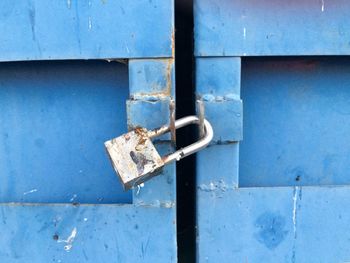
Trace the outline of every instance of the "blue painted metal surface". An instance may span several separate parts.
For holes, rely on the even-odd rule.
[[[349,32],[350,22],[349,18],[350,4],[348,0],[336,0],[332,1],[320,0],[298,0],[281,2],[276,0],[251,0],[247,1],[237,0],[195,0],[194,10],[195,14],[195,56],[233,56],[278,55],[339,55],[350,54],[350,30]]]
[[[145,124],[151,129],[169,122],[169,103],[174,97],[174,76],[173,1],[146,0],[136,1],[89,1],[83,2],[72,0],[58,2],[29,0],[24,2],[1,1],[0,6],[0,61],[45,60],[67,60],[58,62],[13,62],[0,64],[0,143],[0,170],[0,230],[2,237],[0,241],[0,262],[163,262],[176,262],[176,215],[175,168],[173,164],[166,167],[161,175],[134,191],[123,192],[104,151],[103,142],[127,131],[127,123],[134,126]],[[161,153],[172,152],[172,145],[166,136],[154,143]],[[102,59],[108,61],[72,61],[71,59]],[[125,58],[122,63],[106,62],[115,58]]]
[[[99,0],[80,1],[76,0],[53,1],[47,0],[8,1],[0,1],[0,61],[29,60],[74,59],[127,58],[166,57],[173,56],[173,25],[174,7],[173,0],[121,0],[117,1]]]
[[[240,91],[240,59],[234,58],[224,60],[221,58],[198,58],[196,61],[196,84],[197,88],[196,93],[197,98],[203,101],[205,109],[205,115],[212,125],[215,131],[214,135],[213,142],[219,144],[242,140],[242,102],[239,97]]]
[[[169,95],[157,101],[140,98],[129,100],[126,112],[125,105],[128,89],[126,66],[118,63],[98,62],[70,62],[5,63],[1,90],[2,98],[1,110],[5,113],[1,123],[6,133],[2,138],[4,146],[2,168],[6,173],[0,174],[4,182],[0,218],[0,227],[2,234],[0,258],[2,262],[27,262],[29,256],[36,262],[45,262],[49,259],[58,262],[105,262],[115,258],[122,262],[176,262],[176,250],[175,165],[168,165],[163,173],[144,186],[134,191],[132,204],[119,205],[115,203],[131,202],[131,192],[123,192],[103,149],[103,141],[126,130],[126,120],[135,125],[145,125],[153,129],[169,121]],[[161,153],[168,153],[172,150],[171,143],[166,139],[155,144]],[[173,66],[173,59],[161,61]],[[143,87],[151,87],[151,78],[149,83],[142,82]],[[158,73],[164,77],[166,72],[161,69]],[[132,61],[129,66],[136,65],[138,61]],[[174,89],[171,81],[168,88]],[[74,204],[52,204],[53,202]],[[140,103],[148,108],[138,107]],[[16,140],[12,138],[15,130]],[[146,66],[149,61],[143,60]],[[146,74],[146,70],[138,74]],[[38,136],[43,139],[39,143]],[[18,172],[14,174],[11,169]],[[75,203],[87,203],[81,205]]]
[[[299,263],[334,262],[348,262],[350,257],[349,242],[349,225],[350,215],[347,203],[350,193],[349,187],[285,187],[253,188],[235,188],[219,185],[211,190],[199,189],[198,216],[200,220],[198,240],[198,262],[295,262]]]
[[[176,256],[174,252],[176,245],[176,226],[173,221],[175,217],[175,210],[158,206],[106,205],[88,205],[74,206],[70,205],[14,204],[1,204],[0,209],[0,227],[2,235],[0,242],[1,247],[0,254],[1,262],[11,263],[16,262],[69,262],[73,263],[80,262],[176,262]],[[163,222],[157,225],[155,221]]]
[[[347,55],[350,49],[348,32],[343,31],[348,27],[347,11],[350,7],[346,1],[289,1],[285,3],[274,1],[237,1],[221,0],[217,1],[195,0],[196,86],[197,96],[203,100],[214,101],[217,106],[205,105],[206,117],[213,122],[216,138],[230,138],[226,140],[217,140],[208,148],[197,154],[197,262],[348,262],[350,257],[348,243],[350,239],[348,222],[349,218],[346,201],[350,195],[348,168],[350,163],[348,134],[350,130],[348,122],[350,94],[347,88],[350,80],[349,70],[350,60],[346,57],[290,57],[290,55]],[[238,103],[242,96],[243,108],[243,122],[234,121],[236,110],[227,97]],[[264,57],[272,55],[289,56],[280,58]],[[237,135],[236,131],[242,131],[243,137]],[[254,58],[240,58],[245,56],[259,56]]]
[[[130,60],[129,65],[129,73],[130,92],[130,98],[127,102],[127,108],[128,118],[127,122],[129,129],[140,126],[152,129],[169,123],[170,113],[170,101],[174,99],[174,59],[160,59],[158,60],[150,59],[148,60]],[[165,167],[161,176],[158,176],[147,182],[144,187],[135,190],[133,194],[133,200],[135,204],[150,204],[155,205],[162,203],[175,209],[176,191],[175,164],[170,164]],[[157,138],[154,144],[161,154],[171,153],[172,149],[170,139],[170,134],[166,134]]]
[[[170,88],[175,85],[174,74],[174,70],[175,70],[173,61],[170,59],[163,59],[151,60],[151,59],[146,61],[140,60],[131,60],[129,68],[130,72],[129,71],[130,88],[129,86],[130,94],[131,99],[139,99],[143,100],[146,98],[149,100],[154,100],[165,99],[170,96],[173,98],[175,97],[175,90]]]
[[[131,193],[124,192],[114,172],[106,155],[103,142],[119,134],[126,132],[126,120],[125,101],[128,96],[128,75],[127,66],[115,62],[111,63],[102,61],[76,62],[65,62],[41,62],[7,63],[0,64],[0,111],[2,115],[0,125],[1,134],[0,163],[0,202],[28,202],[63,203],[67,202],[90,203],[102,203],[131,202]]]
[[[350,60],[346,58],[308,59],[275,59],[269,60],[265,59],[247,60],[242,64],[242,98],[244,102],[244,139],[241,144],[240,159],[240,172],[239,181],[241,187],[258,186],[327,185],[341,185],[350,183],[350,179],[347,172],[350,162],[350,141],[348,136],[350,129],[349,115],[350,111]]]

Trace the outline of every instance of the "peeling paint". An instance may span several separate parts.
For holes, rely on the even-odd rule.
[[[144,183],[140,183],[142,184],[137,185],[137,190],[136,195],[139,195],[141,188],[145,187],[144,186]]]
[[[296,262],[296,248],[295,250],[297,235],[297,214],[299,206],[298,201],[298,199],[301,200],[301,187],[297,186],[294,187],[294,188],[292,200],[293,202],[292,218],[293,224],[293,237],[294,239],[292,251],[292,260],[291,258],[292,263]]]
[[[197,94],[197,99],[200,100],[211,102],[220,102],[229,101],[240,100],[240,99],[239,95],[231,93],[220,96],[216,96],[212,94]]]
[[[171,36],[171,50],[172,58],[175,58],[175,31],[173,28]]]
[[[88,29],[91,30],[92,28],[92,20],[90,16],[88,19]]]
[[[72,202],[77,198],[77,194],[74,194],[70,200],[70,202]]]
[[[297,209],[297,203],[299,188],[297,185],[294,189],[293,200],[293,214],[292,218],[293,222],[293,227],[294,235],[296,238],[296,225]]]
[[[127,43],[124,43],[126,50],[129,55],[130,52],[129,48],[127,44]]]
[[[68,252],[70,252],[71,248],[73,247],[73,243],[76,237],[77,233],[77,229],[78,228],[74,227],[70,235],[67,239],[63,240],[65,239],[58,239],[57,242],[60,243],[66,243],[65,247],[64,245],[64,250]]]
[[[174,60],[172,59],[168,59],[167,62],[166,70],[165,74],[166,78],[166,87],[164,95],[169,96],[171,95],[172,81],[172,69],[174,64]]]
[[[157,92],[159,93],[135,93],[131,95],[130,94],[130,99],[133,100],[147,101],[154,102],[164,99],[168,99],[169,97],[168,95],[162,92]]]
[[[33,189],[31,190],[23,193],[23,195],[25,195],[29,194],[39,191],[37,189]]]
[[[200,184],[198,187],[199,190],[206,192],[216,192],[218,191],[225,192],[228,190],[233,190],[237,188],[237,186],[233,184],[226,184],[224,180],[220,180],[218,181],[212,181],[208,184]]]
[[[136,80],[142,83],[142,87],[131,88],[130,98],[134,100],[154,100],[167,99],[172,96],[172,92],[174,67],[174,59],[160,59],[154,60],[144,63],[132,63],[132,70],[131,74],[135,74]]]
[[[153,200],[153,201],[149,203],[145,203],[144,201],[140,200],[139,200],[134,203],[134,204],[136,207],[140,207],[140,206],[144,207],[161,208],[171,208],[175,207],[175,202],[173,202],[169,200]]]

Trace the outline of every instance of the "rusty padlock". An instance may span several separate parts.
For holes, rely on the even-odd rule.
[[[182,149],[163,157],[161,157],[150,139],[152,139],[170,131],[170,126],[163,126],[157,129],[148,131],[147,129],[139,127],[121,136],[105,142],[105,146],[113,166],[116,172],[119,176],[123,185],[126,190],[142,183],[160,173],[162,168],[167,164],[173,161],[177,161],[204,148],[209,144],[213,137],[213,131],[212,127],[208,121],[204,119],[203,121],[204,131],[203,137],[196,142]],[[188,116],[175,121],[175,129],[177,129],[192,124],[200,124],[200,119],[196,116]]]

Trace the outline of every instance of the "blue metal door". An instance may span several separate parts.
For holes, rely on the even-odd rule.
[[[206,117],[214,124],[215,140],[211,147],[198,154],[197,165],[197,222],[198,226],[197,253],[199,262],[346,262],[350,259],[349,211],[347,201],[350,195],[348,168],[350,164],[349,138],[350,60],[346,55],[350,55],[349,34],[350,21],[348,17],[350,6],[347,1],[293,1],[281,2],[269,0],[260,1],[196,0],[195,5],[195,43],[197,96],[205,102]]]
[[[168,165],[161,175],[134,191],[125,192],[116,176],[105,152],[104,142],[140,125],[151,129],[169,122],[169,102],[174,98],[173,21],[173,1],[153,0],[123,1],[49,1],[30,0],[18,2],[1,1],[0,6],[0,185],[0,262],[176,262],[175,166]],[[168,139],[164,138],[155,144],[162,153],[170,152],[172,147]]]

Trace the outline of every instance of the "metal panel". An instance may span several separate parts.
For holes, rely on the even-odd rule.
[[[246,1],[240,0],[195,0],[194,12],[195,16],[195,55],[200,56],[252,56],[275,55],[341,55],[350,54],[350,20],[348,19],[350,10],[350,3],[346,0],[327,1],[323,0],[297,0],[291,1],[263,0],[250,0]]]
[[[172,59],[168,59],[144,60],[138,59],[140,60],[131,60],[129,64],[130,96],[133,99],[145,99],[151,100],[164,99],[170,96],[170,97],[175,98],[175,91],[170,87],[175,85],[174,74],[174,64]]]
[[[75,59],[124,58],[155,57],[172,57],[174,48],[173,37],[173,11],[174,5],[173,0],[122,0],[116,1],[94,0],[85,1],[71,0],[60,1],[40,0],[17,1],[3,0],[0,4],[0,61],[29,60]]]
[[[130,82],[130,95],[131,99],[127,101],[128,127],[132,128],[139,125],[149,129],[153,129],[170,123],[170,103],[174,98],[172,94],[174,94],[174,59],[162,59],[155,61],[152,59],[148,60],[140,59],[135,60],[130,60],[129,67],[130,77],[133,78]],[[136,204],[149,204],[153,205],[162,203],[175,209],[176,191],[175,163],[165,166],[162,174],[145,183],[144,187],[141,187],[134,190],[133,201]],[[156,147],[162,155],[169,153],[173,150],[169,133],[159,137],[155,142]],[[155,94],[155,89],[162,92]],[[138,84],[137,80],[141,81]]]
[[[259,185],[274,186],[283,181],[285,185],[295,185],[295,177],[289,181],[279,173],[271,172],[280,165],[275,159],[271,160],[278,150],[285,149],[284,154],[291,165],[297,165],[297,160],[305,160],[310,167],[315,170],[312,177],[307,177],[299,184],[328,184],[323,180],[325,174],[332,183],[343,184],[348,182],[346,174],[347,147],[346,132],[349,128],[346,119],[348,106],[349,58],[337,58],[291,59],[256,58],[242,60],[242,95],[244,107],[244,136],[242,142],[217,142],[197,155],[197,262],[346,262],[350,259],[348,222],[350,215],[346,209],[350,191],[348,186],[279,187],[241,188],[241,183],[246,182],[248,186]],[[213,76],[199,66],[196,73],[197,84],[202,83],[197,89],[204,93],[209,88],[221,96],[225,96],[225,91],[222,85],[227,78],[225,74]],[[240,58],[222,57],[220,58],[196,58],[197,64],[210,63],[217,63],[217,68],[230,68],[232,61]],[[264,184],[259,183],[257,176],[263,174],[258,162],[260,153],[266,159],[260,163],[266,165],[267,171]],[[230,69],[233,78],[240,86],[240,69],[238,63],[234,70]],[[226,112],[226,104],[222,105],[221,112],[212,112],[210,107],[206,109],[212,119]],[[280,139],[290,140],[294,138],[301,150],[293,152],[294,143],[278,143]],[[232,116],[226,116],[225,120],[217,121],[217,126],[231,127],[224,122]],[[218,138],[227,132],[218,127],[215,131]],[[247,162],[247,166],[255,171],[248,174],[242,166]],[[332,159],[326,158],[328,153],[333,153],[336,158]],[[318,173],[316,169],[326,169],[329,173]],[[231,92],[233,85],[227,85],[227,92]],[[311,162],[321,156],[322,162]],[[242,167],[238,166],[238,158]]]
[[[0,255],[0,262],[112,262],[177,262],[176,249],[175,164],[167,166],[161,175],[133,192],[123,192],[104,151],[103,142],[127,131],[127,123],[138,126],[148,120],[147,127],[154,128],[169,122],[169,102],[174,98],[174,27],[173,0],[163,0],[79,1],[75,0],[59,1],[28,0],[23,2],[1,1],[0,6],[0,61],[88,59],[104,59],[108,61],[119,58],[129,59],[119,61],[129,66],[99,61],[30,62],[0,63],[0,121],[2,149],[0,162],[1,174],[0,232],[2,233]],[[162,154],[172,151],[172,145],[166,136],[154,144]],[[132,204],[115,204],[132,200]],[[155,96],[154,91],[163,95]],[[147,105],[147,110],[139,105]],[[125,108],[129,93],[129,100]]]
[[[198,230],[198,262],[296,262],[300,263],[333,262],[348,262],[350,258],[349,224],[350,216],[347,201],[350,195],[350,187],[296,187],[242,188],[238,189],[217,187],[211,191],[198,190],[198,216],[200,220],[200,226]]]
[[[236,101],[242,95],[244,112],[243,127],[243,140],[238,136],[234,136],[230,128],[235,110],[229,113],[226,101],[214,111],[207,106],[208,115],[215,123],[214,130],[217,138],[231,134],[232,141],[217,141],[209,148],[197,154],[197,262],[346,262],[350,261],[349,239],[349,223],[350,216],[346,201],[350,195],[348,171],[350,153],[348,135],[350,128],[348,124],[349,106],[349,59],[337,57],[289,58],[252,58],[242,59],[242,69],[238,62],[241,56],[346,55],[350,53],[349,13],[350,5],[346,0],[327,1],[309,0],[286,1],[264,0],[260,1],[220,0],[195,0],[195,29],[196,87],[200,98],[209,98],[213,101],[233,93]],[[346,186],[324,186],[329,184]]]
[[[117,63],[97,62],[71,62],[62,62],[8,63],[2,65],[5,69],[3,79],[3,108],[13,106],[1,120],[9,127],[17,127],[14,121],[21,117],[28,127],[19,130],[37,135],[40,129],[31,129],[36,117],[54,109],[64,112],[52,116],[53,125],[57,122],[63,126],[53,128],[47,118],[39,118],[37,123],[45,126],[42,132],[57,133],[60,137],[54,149],[61,151],[61,157],[68,150],[78,144],[70,137],[69,128],[74,131],[73,122],[80,130],[75,139],[85,138],[84,132],[94,135],[92,141],[86,140],[94,151],[92,156],[83,161],[92,171],[90,181],[81,173],[67,181],[61,178],[68,175],[61,165],[51,166],[56,169],[41,175],[46,179],[37,182],[43,191],[37,187],[25,193],[18,191],[18,201],[11,190],[16,188],[15,184],[9,187],[4,195],[6,202],[22,202],[20,203],[1,203],[0,208],[0,230],[2,234],[0,256],[0,262],[26,262],[30,260],[36,262],[89,262],[104,262],[114,260],[122,262],[177,262],[176,249],[175,164],[167,166],[163,173],[142,188],[134,189],[133,204],[115,205],[89,204],[81,205],[77,202],[116,203],[124,200],[111,199],[95,200],[100,194],[99,189],[107,197],[116,195],[120,186],[104,152],[98,157],[107,162],[109,174],[101,175],[102,167],[96,172],[96,163],[99,150],[94,149],[99,144],[103,150],[103,140],[95,139],[100,129],[111,138],[126,128],[125,101],[128,90],[126,67]],[[150,120],[146,126],[154,128],[169,121],[169,95],[156,102],[145,90],[145,100],[141,97],[128,101],[137,104],[148,105],[146,112],[142,107],[128,107],[126,112],[129,123],[136,125],[145,120]],[[69,190],[76,191],[69,182],[77,179],[83,190],[87,188],[96,190],[83,197],[69,195]],[[165,138],[155,144],[161,153],[172,151],[171,143]],[[22,144],[17,142],[17,153],[21,154],[19,146],[27,143],[26,138],[35,146],[35,136],[21,136]],[[71,162],[70,169],[78,169],[79,154],[66,158]],[[54,199],[52,193],[56,183],[61,185],[60,199]],[[38,155],[30,156],[31,145],[26,149],[28,161],[37,162]],[[47,147],[47,153],[38,160],[48,160],[53,148]],[[3,180],[10,182],[19,178],[7,173]],[[168,74],[159,67],[159,78],[163,79]],[[20,183],[30,185],[33,178],[29,176]],[[154,80],[150,78],[139,84],[146,87]],[[53,204],[49,202],[71,202],[74,204]],[[172,80],[169,85],[171,95],[174,88]],[[134,75],[130,75],[130,83],[135,83]],[[56,175],[57,182],[52,183],[52,174]],[[130,193],[118,194],[130,199]],[[173,69],[173,60],[159,62],[169,63]],[[145,69],[150,61],[143,59]],[[37,168],[29,170],[37,176]],[[33,113],[33,118],[27,121],[29,113]],[[41,99],[31,103],[31,97]],[[70,117],[76,121],[64,123]],[[131,61],[130,68],[139,61]],[[20,101],[13,105],[6,102]],[[85,126],[94,124],[95,129]],[[69,139],[66,146],[61,143]],[[169,78],[173,80],[173,70]],[[25,106],[31,111],[24,111]],[[17,160],[13,157],[9,161]],[[19,163],[15,168],[21,167]],[[117,109],[114,113],[111,109]]]
[[[63,62],[32,62],[0,63],[0,110],[1,114],[0,125],[1,132],[0,163],[0,202],[40,202],[51,203],[56,202],[97,203],[106,203],[131,202],[131,193],[124,192],[111,166],[104,149],[103,142],[127,131],[126,126],[126,120],[125,101],[128,96],[128,73],[127,66],[116,62],[92,61],[88,62],[78,61]]]
[[[214,135],[213,142],[219,144],[232,142],[242,140],[242,103],[240,99],[240,72],[241,62],[239,58],[196,58],[196,86],[198,87],[196,91],[197,98],[204,101],[205,111],[205,117],[212,123],[214,130]]]
[[[218,144],[211,145],[204,151],[197,153],[197,187],[204,191],[210,191],[218,187],[224,188],[229,188],[238,187],[239,177],[238,179],[239,161],[238,163],[239,155],[239,143],[230,143],[228,144]]]
[[[55,262],[59,263],[70,262],[94,262],[98,263],[109,262],[176,262],[176,237],[175,210],[158,206],[141,207],[130,205],[84,205],[78,206],[66,205],[2,204],[0,208],[0,227],[1,231],[0,248],[0,256],[1,262],[12,263],[29,262]]]
[[[242,98],[244,102],[244,139],[241,144],[240,151],[240,171],[239,182],[241,187],[258,186],[326,185],[336,185],[349,184],[348,168],[350,164],[350,141],[348,137],[350,130],[349,116],[350,112],[350,60],[346,58],[338,58],[290,59],[281,58],[275,59],[249,59],[244,61],[242,68]]]
[[[196,90],[198,98],[213,98],[211,102],[205,104],[205,117],[213,123],[215,137],[211,146],[198,153],[196,165],[197,177],[196,183],[197,189],[197,262],[232,262],[234,258],[234,253],[230,254],[232,250],[232,245],[235,235],[227,235],[225,229],[230,217],[223,212],[216,210],[216,207],[223,207],[223,210],[232,208],[227,205],[229,199],[231,206],[236,206],[226,195],[238,187],[238,169],[239,145],[238,141],[242,139],[242,112],[237,110],[236,106],[240,99],[240,86],[241,64],[240,58],[228,57],[221,57],[219,58],[196,58]],[[216,229],[209,224],[216,224]],[[218,98],[225,98],[218,101]],[[215,103],[215,107],[211,106]]]

